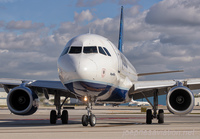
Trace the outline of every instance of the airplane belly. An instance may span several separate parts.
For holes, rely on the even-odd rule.
[[[87,96],[98,97],[104,95],[108,92],[111,87],[110,85],[103,84],[97,83],[86,81],[73,81],[73,82],[65,84],[66,87],[72,92],[78,95],[83,96]]]
[[[118,88],[113,86],[109,84],[96,83],[87,81],[73,81],[73,82],[65,84],[66,87],[72,92],[78,95],[83,96],[89,96],[97,98],[97,102],[103,102],[118,103],[122,103],[127,99],[127,95],[128,91],[127,89]]]

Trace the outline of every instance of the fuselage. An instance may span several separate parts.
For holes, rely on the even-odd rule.
[[[131,87],[133,81],[137,81],[138,77],[135,69],[132,65],[122,53],[118,50],[114,44],[107,39],[101,36],[93,34],[85,34],[73,38],[68,42],[60,56],[58,60],[58,67],[59,77],[64,86],[73,93],[78,96],[81,97],[87,96],[95,99],[95,101],[105,103],[120,103],[129,102],[130,100],[128,95],[128,91]]]

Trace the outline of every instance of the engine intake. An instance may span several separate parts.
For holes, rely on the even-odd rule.
[[[15,114],[18,115],[30,115],[36,112],[38,108],[39,104],[38,98],[37,94],[36,94],[30,89],[26,87],[20,86],[15,88],[10,91],[7,97],[7,105],[10,111]]]
[[[186,87],[182,86],[175,86],[177,87],[173,87],[168,93],[167,98],[167,107],[170,112],[174,114],[181,115],[187,114],[191,112],[193,110],[194,104],[194,96],[190,89]]]

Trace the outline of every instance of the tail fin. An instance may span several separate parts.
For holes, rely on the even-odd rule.
[[[118,48],[120,52],[121,51],[122,53],[123,41],[123,6],[121,6],[121,10],[120,23],[119,36]]]

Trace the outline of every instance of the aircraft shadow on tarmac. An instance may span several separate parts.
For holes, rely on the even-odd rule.
[[[71,118],[69,119],[68,124],[64,125],[62,124],[61,120],[57,120],[57,123],[54,125],[50,124],[49,119],[39,119],[35,118],[31,119],[24,119],[0,118],[0,127],[42,127],[61,126],[65,126],[78,125],[82,126],[80,118],[76,116],[77,117]],[[139,116],[131,117],[121,117],[123,116],[115,117],[111,117],[99,116],[101,117],[97,118],[97,122],[96,127],[108,127],[127,126],[133,125],[138,126],[142,125],[151,126],[145,124],[145,117],[137,117]],[[153,120],[152,124],[150,125],[163,125],[182,124],[188,124],[186,123],[195,124],[200,123],[199,116],[194,115],[190,115],[190,116],[181,117],[173,116],[166,117],[166,120],[164,124],[158,124],[157,121],[158,120]],[[193,119],[195,120],[190,120]]]
[[[0,119],[0,127],[44,127],[61,126],[66,126],[77,125],[81,125],[82,127],[81,121],[76,121],[70,120],[68,124],[64,125],[62,124],[61,120],[58,120],[56,124],[54,125],[50,124],[48,119],[46,120],[18,120],[20,119],[14,120]],[[133,125],[137,126],[141,125],[145,125],[145,123],[139,122],[133,122],[135,121],[131,122],[130,121],[116,122],[110,122],[106,121],[106,122],[99,120],[99,121],[96,126],[97,127],[110,127],[127,126]],[[167,125],[171,123],[164,123],[166,124],[161,124],[163,125]],[[152,125],[159,124],[157,123],[152,123]]]
[[[22,119],[24,120],[17,119],[13,120],[7,119],[9,120],[5,119],[0,119],[0,127],[28,127],[41,126],[39,127],[46,126],[59,126],[63,125],[61,121],[62,120],[58,120],[56,124],[54,125],[53,123],[53,125],[49,123],[49,119],[38,120],[34,119],[29,120],[25,119],[26,120]],[[70,120],[68,124],[65,125],[68,125],[81,124],[81,121],[72,121]]]

